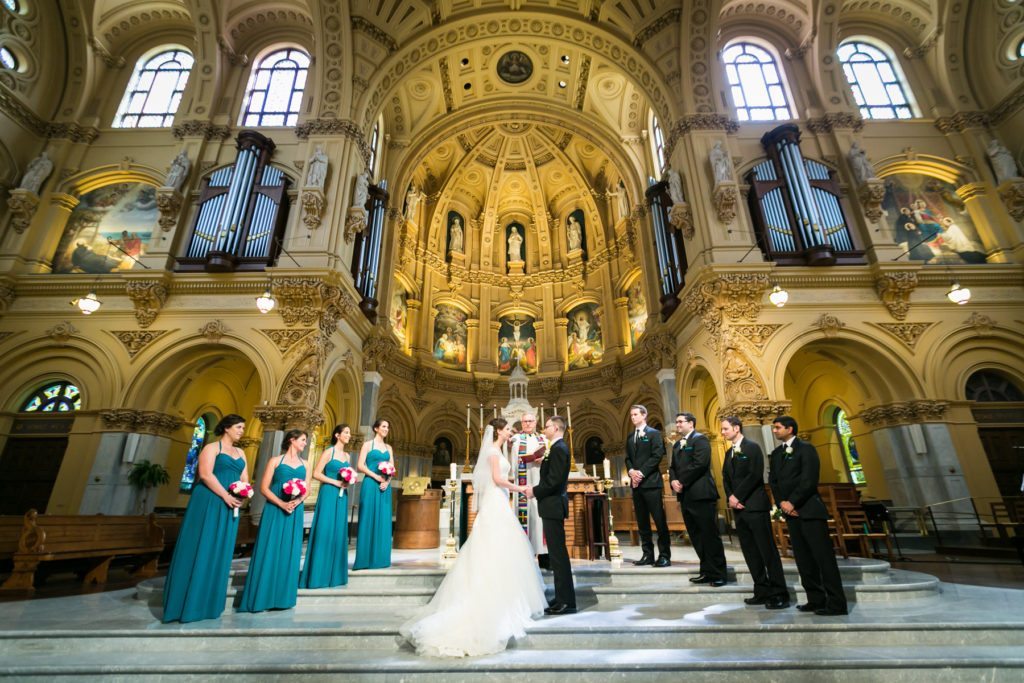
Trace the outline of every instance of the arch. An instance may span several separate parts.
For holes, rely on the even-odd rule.
[[[237,121],[240,126],[253,127],[295,127],[303,110],[302,101],[311,95],[305,89],[312,63],[311,53],[305,48],[297,45],[277,43],[263,50],[253,62],[242,98],[242,104]],[[271,91],[276,87],[289,93],[286,103],[279,109],[266,110]]]
[[[721,403],[719,388],[715,380],[716,375],[705,363],[697,362],[688,367],[679,384],[679,410],[685,412],[692,412],[698,419],[698,429],[717,434],[717,426],[718,414]],[[675,416],[670,416],[674,422]]]
[[[390,395],[380,401],[376,414],[364,416],[365,424],[370,425],[378,419],[387,420],[390,426],[388,442],[393,443],[397,441],[413,441],[418,432],[416,418],[409,406],[402,401],[400,396]],[[373,433],[368,431],[368,435]]]
[[[327,429],[333,430],[334,425],[341,423],[348,423],[352,428],[354,437],[358,430],[358,426],[362,423],[361,408],[361,378],[355,368],[355,364],[350,361],[346,362],[342,360],[334,363],[329,363],[326,369],[325,376],[330,378],[326,384],[324,404],[324,413],[328,424]]]
[[[888,43],[868,35],[853,35],[842,39],[837,50],[837,57],[841,63],[849,86],[853,91],[863,118],[872,119],[908,119],[920,116],[920,109],[917,105],[911,88],[897,56]]]
[[[471,318],[475,318],[479,316],[479,312],[475,304],[468,299],[458,294],[448,293],[434,298],[431,303],[431,309],[435,310],[437,306],[444,305],[451,306],[460,310]]]
[[[159,187],[163,184],[164,173],[160,170],[150,166],[130,162],[126,164],[110,164],[96,167],[69,176],[61,181],[55,189],[55,192],[80,196],[94,190],[116,183],[137,182]]]
[[[123,380],[119,367],[109,349],[82,337],[73,337],[59,346],[49,339],[30,340],[5,353],[5,362],[0,370],[0,386],[10,389],[9,393],[0,394],[0,406],[11,412],[17,411],[33,391],[42,384],[51,381],[67,380],[79,388],[83,395],[82,410],[89,410],[122,406],[117,402]]]
[[[741,35],[725,42],[721,53],[726,72],[726,79],[730,92],[733,110],[739,122],[786,121],[796,118],[799,108],[794,96],[794,89],[790,86],[791,76],[787,71],[774,44],[757,36]]]
[[[1024,392],[1013,380],[1001,372],[988,369],[982,369],[974,372],[968,377],[964,387],[965,397],[969,400],[984,402],[995,402],[1024,401]]]
[[[18,408],[18,412],[44,412],[65,413],[80,410],[82,403],[82,392],[74,383],[68,380],[52,380],[40,384]]]
[[[924,371],[933,396],[957,400],[966,400],[965,388],[968,378],[975,372],[986,369],[995,370],[1009,377],[1020,387],[1024,387],[1024,352],[1020,345],[1020,333],[997,327],[987,331],[980,331],[972,326],[965,325],[951,331],[929,347],[923,361]]]
[[[192,52],[182,45],[164,44],[146,51],[137,60],[124,91],[120,104],[111,124],[112,128],[167,128],[172,124],[195,62]],[[167,97],[161,97],[160,89],[171,91]],[[155,92],[158,99],[153,100]]]

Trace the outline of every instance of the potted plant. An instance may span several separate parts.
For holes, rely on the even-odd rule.
[[[148,496],[150,489],[170,483],[170,478],[168,470],[160,464],[153,463],[148,460],[142,460],[133,464],[128,475],[128,481],[136,490],[142,492],[142,498],[140,502],[140,513],[144,514],[147,510],[148,502]]]

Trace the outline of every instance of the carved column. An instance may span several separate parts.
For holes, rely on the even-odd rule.
[[[678,393],[676,387],[676,374],[674,368],[663,368],[657,372],[657,379],[661,394],[662,404],[666,426],[674,420],[675,416],[680,410]],[[715,429],[707,428],[708,433],[714,433]]]
[[[620,337],[623,341],[623,347],[628,351],[632,351],[633,347],[630,332],[628,313],[628,297],[618,297],[614,299],[614,315],[615,327]]]
[[[563,317],[555,318],[555,358],[557,358],[559,370],[567,370],[567,336],[568,318]]]
[[[482,371],[493,371],[493,366],[488,361],[490,344],[485,341],[481,347],[480,332],[480,319],[467,319],[467,370]]]
[[[985,201],[986,193],[986,185],[982,183],[971,183],[957,188],[957,195],[965,202],[965,206],[978,232],[984,248],[991,253],[990,261],[1001,262],[1015,261],[1019,263],[1024,261],[1024,244],[1021,240],[1016,226],[997,210],[993,210],[994,202]],[[1004,249],[1008,245],[1010,249]]]
[[[11,264],[13,272],[24,272],[35,273],[50,272],[54,255],[58,247],[70,214],[79,202],[78,198],[68,194],[56,193],[51,195],[49,204],[43,206],[41,212],[37,212],[36,224],[46,226],[42,234],[34,236],[29,231],[22,235],[16,243],[21,249],[20,257],[16,263]],[[0,263],[0,267],[6,264]]]
[[[406,301],[407,307],[407,347],[414,353],[418,351],[425,350],[423,343],[420,321],[422,306],[422,302],[414,299],[410,299]]]

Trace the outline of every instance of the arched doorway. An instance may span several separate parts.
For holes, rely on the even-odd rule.
[[[21,515],[31,508],[45,514],[68,444],[68,436],[74,420],[73,413],[82,407],[82,392],[69,380],[53,380],[40,385],[19,406],[18,415],[0,458],[0,515]]]
[[[1024,391],[1009,377],[995,370],[986,369],[974,372],[967,380],[965,387],[966,399],[978,403],[972,411],[979,425],[978,434],[1001,496],[1014,497],[1024,494],[1024,406]]]

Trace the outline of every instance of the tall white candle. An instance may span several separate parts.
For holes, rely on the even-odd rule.
[[[482,403],[481,403],[479,407],[480,426],[481,432],[484,428],[484,409]]]
[[[467,431],[470,427],[471,413],[470,408],[470,404],[467,403],[466,424]]]
[[[455,463],[451,463],[450,466],[450,479],[454,480],[455,479],[457,478],[457,466]]]
[[[603,460],[603,467],[604,479],[611,479],[610,472],[610,462],[607,458]]]
[[[544,405],[542,402],[540,405],[540,424],[542,427],[545,423],[544,410]]]
[[[494,418],[497,418],[498,416],[498,410],[496,404],[494,404],[493,407],[493,414]]]
[[[569,404],[567,401],[566,406],[566,415],[567,427],[571,427],[571,413]]]

